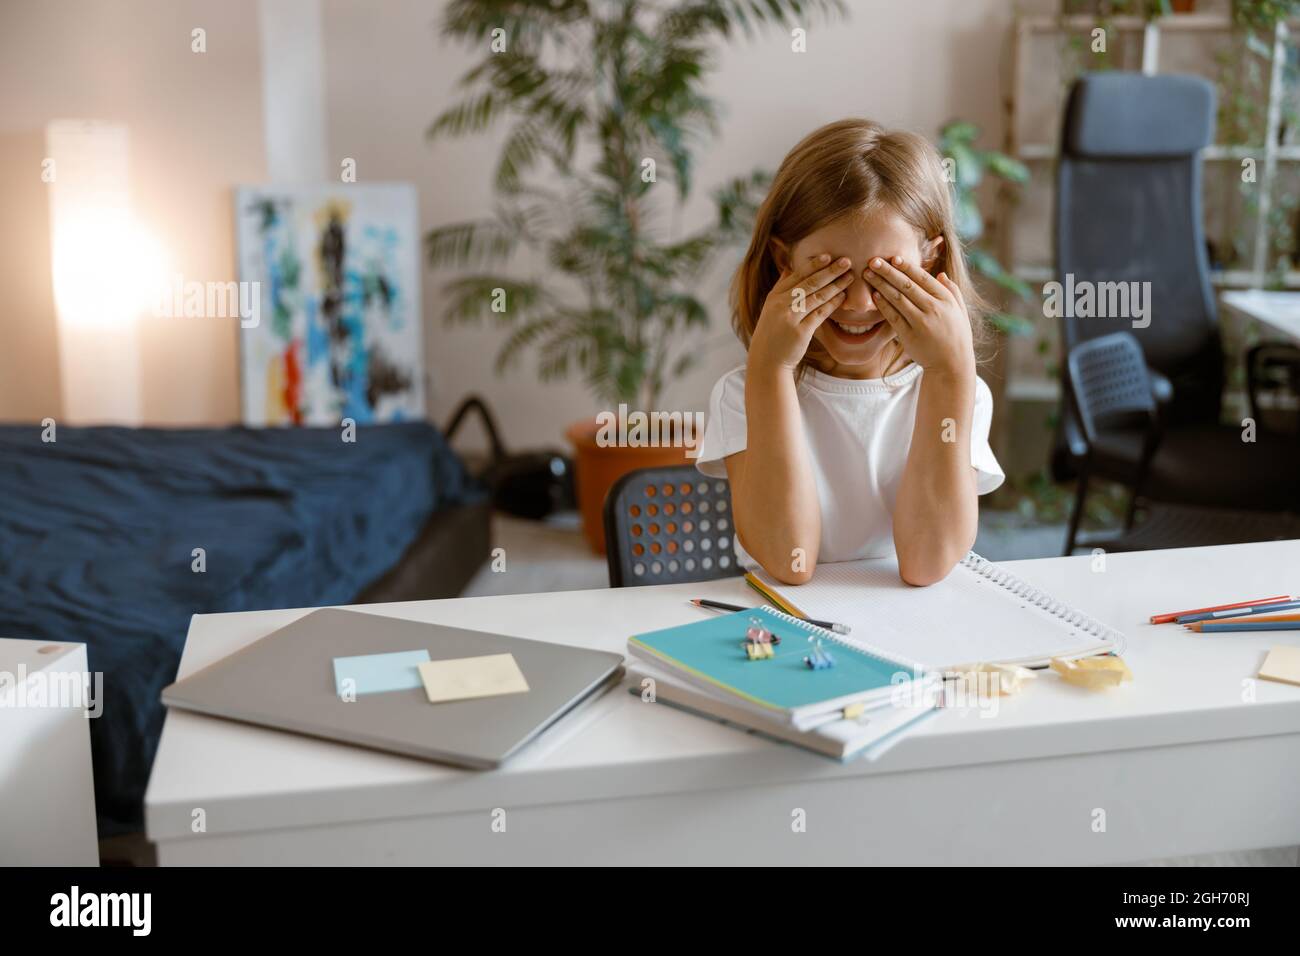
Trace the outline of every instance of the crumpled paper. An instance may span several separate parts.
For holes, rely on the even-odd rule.
[[[1019,666],[989,663],[981,663],[960,668],[948,674],[957,678],[965,692],[989,696],[1008,696],[1018,693],[1023,687],[1025,681],[1037,678],[1035,671]]]
[[[1097,691],[1113,688],[1125,681],[1133,681],[1133,675],[1121,657],[1112,655],[1074,660],[1055,658],[1050,661],[1050,668],[1068,683],[1088,690]]]

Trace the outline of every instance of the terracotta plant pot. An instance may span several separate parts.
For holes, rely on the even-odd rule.
[[[594,553],[603,555],[605,551],[603,523],[603,506],[609,490],[620,477],[636,469],[687,464],[692,462],[685,447],[655,447],[601,446],[596,440],[599,427],[594,418],[576,421],[564,433],[575,450],[575,470],[576,492],[585,538]]]

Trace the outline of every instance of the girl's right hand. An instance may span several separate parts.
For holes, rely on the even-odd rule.
[[[795,369],[805,356],[814,332],[844,302],[845,290],[855,279],[849,258],[842,258],[830,263],[831,256],[824,254],[807,260],[803,275],[785,270],[765,300],[749,349],[749,362],[765,369]]]

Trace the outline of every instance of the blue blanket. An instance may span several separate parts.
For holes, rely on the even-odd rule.
[[[483,497],[436,429],[424,424],[359,427],[354,444],[342,441],[340,429],[194,430],[58,427],[56,442],[45,443],[37,425],[0,426],[0,636],[87,643],[90,670],[103,672],[104,713],[90,724],[101,836],[142,829],[143,793],[164,717],[159,692],[174,679],[191,614],[346,603],[397,562],[434,511]],[[195,549],[202,549],[203,571],[196,571]]]

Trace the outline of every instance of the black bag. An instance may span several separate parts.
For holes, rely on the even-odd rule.
[[[500,438],[494,418],[481,398],[471,395],[462,401],[453,414],[444,432],[449,443],[470,410],[477,411],[486,430],[491,448],[491,461],[477,477],[488,486],[494,507],[512,515],[537,520],[561,511],[570,511],[576,508],[572,460],[558,450],[548,449],[511,454],[506,451]]]

